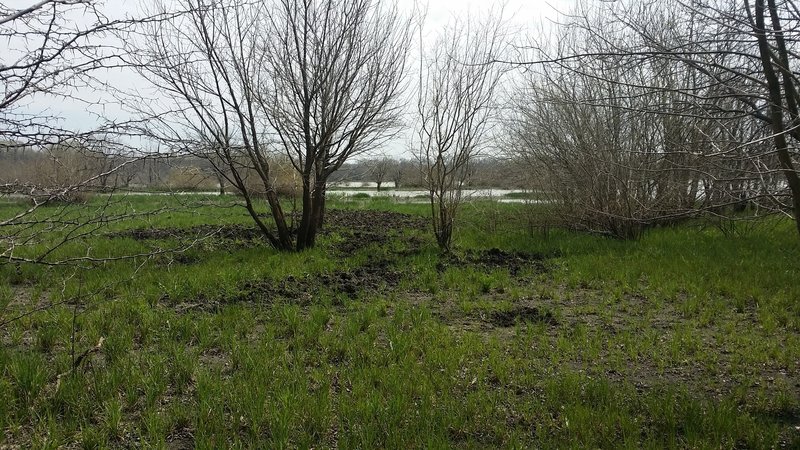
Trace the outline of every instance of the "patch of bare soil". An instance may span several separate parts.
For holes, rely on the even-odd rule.
[[[383,260],[369,263],[369,264],[351,269],[297,277],[290,276],[280,281],[262,280],[245,283],[240,290],[240,295],[225,299],[226,303],[245,302],[271,301],[277,298],[291,299],[300,304],[309,303],[314,296],[322,292],[331,292],[335,294],[344,294],[351,298],[355,298],[360,293],[378,292],[396,287],[403,278],[403,273],[393,268],[388,261]]]
[[[335,228],[342,228],[357,231],[377,231],[409,229],[424,229],[428,226],[428,221],[425,217],[414,215],[388,211],[368,210],[355,210],[331,209],[326,212],[325,220],[326,227]]]
[[[173,307],[179,314],[192,311],[207,312],[216,312],[222,304],[247,303],[269,303],[279,299],[290,300],[299,305],[309,305],[315,296],[323,292],[331,292],[335,294],[344,294],[351,298],[356,298],[359,293],[368,292],[376,292],[396,286],[402,277],[401,272],[390,269],[387,264],[375,266],[364,266],[349,270],[327,272],[300,277],[290,276],[282,280],[259,280],[249,281],[241,285],[236,294],[217,299],[197,298],[192,301],[177,304]],[[169,302],[169,298],[165,296],[160,300]]]
[[[322,236],[330,235],[334,233],[338,234],[343,238],[336,247],[336,251],[346,256],[373,245],[383,245],[396,238],[405,230],[424,230],[428,222],[424,217],[407,214],[385,211],[331,209],[325,213],[325,226],[319,231]],[[257,227],[243,224],[234,224],[230,225],[204,225],[182,228],[142,228],[110,233],[106,235],[111,238],[118,237],[145,240],[176,239],[182,241],[202,240],[213,245],[223,245],[227,248],[248,248],[266,244],[266,240]],[[409,237],[412,250],[419,247],[419,238]],[[176,257],[177,262],[188,263],[193,261],[183,261],[180,257]],[[295,213],[294,224],[299,223],[299,216]]]
[[[520,306],[508,311],[497,311],[489,316],[489,322],[498,327],[512,327],[518,322],[544,323],[550,325],[557,325],[558,323],[553,314],[548,311],[542,311],[536,307],[524,306]]]
[[[171,450],[195,449],[194,440],[194,436],[191,429],[187,427],[180,427],[170,432],[166,438],[167,448]]]
[[[341,210],[333,209],[326,213],[326,222],[322,234],[338,233],[344,239],[336,246],[336,250],[343,255],[351,255],[370,246],[387,244],[390,240],[400,237],[401,232],[405,230],[424,230],[428,223],[424,217],[407,214],[385,211],[361,210]],[[409,237],[406,245],[412,249],[419,249],[421,243],[418,238]]]
[[[437,264],[437,269],[441,272],[452,266],[454,267],[475,266],[488,269],[502,268],[506,268],[512,276],[517,276],[522,269],[531,268],[538,273],[545,273],[548,269],[547,260],[556,256],[538,253],[511,252],[495,248],[480,251],[470,250],[465,253],[463,257],[452,255],[447,259],[444,259]]]
[[[384,289],[397,287],[403,277],[403,273],[392,268],[388,261],[382,261],[374,262],[361,266],[349,271],[342,271],[329,274],[322,274],[319,278],[321,284],[337,293],[344,293],[351,297],[355,297],[358,292],[363,291],[375,292]]]
[[[189,242],[199,240],[212,245],[230,248],[249,248],[266,244],[266,239],[256,227],[237,224],[229,225],[204,225],[182,228],[146,228],[134,229],[111,233],[106,236],[129,238],[140,241],[149,240],[176,239],[180,241]],[[176,262],[188,263],[193,261],[185,261],[176,256]]]

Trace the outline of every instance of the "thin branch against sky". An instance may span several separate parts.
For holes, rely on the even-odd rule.
[[[72,89],[63,97],[39,94],[32,96],[17,106],[22,113],[40,114],[44,111],[60,128],[85,131],[100,126],[104,123],[117,123],[132,119],[132,114],[119,102],[120,93],[124,93],[123,97],[139,96],[146,97],[152,92],[148,84],[135,70],[124,68],[122,61],[118,61],[107,68],[93,73],[93,84]],[[511,28],[517,28],[525,34],[530,33],[537,34],[555,20],[559,13],[568,11],[574,4],[576,0],[512,0],[488,2],[477,0],[445,0],[429,1],[427,5],[415,0],[397,0],[398,7],[401,12],[407,14],[423,8],[426,12],[422,40],[433,42],[439,34],[452,20],[470,15],[479,15],[489,10],[503,9]],[[97,12],[109,20],[120,20],[145,16],[152,7],[152,0],[131,1],[119,0],[109,0],[97,4]],[[76,29],[90,27],[98,18],[87,9],[78,3],[70,10],[68,18]],[[0,64],[6,65],[22,50],[20,42],[0,39]],[[37,2],[33,0],[10,0],[2,3],[2,16],[8,17],[25,10]],[[405,151],[408,138],[403,132],[384,145],[383,152],[393,156],[401,156]],[[104,51],[111,55],[123,46],[110,36],[104,36],[102,44],[107,47]]]

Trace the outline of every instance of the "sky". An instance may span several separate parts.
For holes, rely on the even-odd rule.
[[[428,0],[427,4],[416,0],[397,0],[399,9],[410,12],[421,7],[427,11],[422,36],[423,41],[433,42],[439,30],[455,19],[468,17],[479,18],[491,11],[495,13],[502,11],[509,27],[520,36],[528,35],[535,36],[548,28],[551,21],[557,19],[558,12],[568,12],[576,0],[511,0],[501,1],[459,0]],[[76,97],[92,100],[102,105],[88,107],[83,103],[45,96],[35,96],[23,105],[24,110],[32,112],[46,111],[51,115],[63,117],[59,125],[64,128],[85,131],[97,125],[99,115],[119,121],[130,117],[122,108],[111,101],[112,97],[101,88],[84,88],[74,93]],[[110,18],[119,18],[129,15],[136,15],[150,0],[107,0],[100,5],[100,10]],[[147,89],[147,83],[131,71],[116,70],[99,76],[116,87],[124,89]],[[391,156],[402,156],[405,138],[400,138],[380,151]],[[8,8],[25,8],[40,0],[6,0],[3,4]],[[0,42],[0,55],[16,50],[13,43]],[[78,14],[70,18],[78,23],[89,19]],[[8,64],[8,57],[0,56],[0,64]]]

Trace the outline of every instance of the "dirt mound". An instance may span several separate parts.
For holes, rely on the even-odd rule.
[[[498,311],[489,316],[489,321],[494,325],[498,327],[510,327],[515,325],[517,321],[521,322],[542,323],[550,325],[557,325],[557,321],[553,315],[547,311],[542,312],[538,308],[525,306],[521,306],[509,311]]]
[[[324,236],[336,233],[342,237],[341,243],[336,246],[336,250],[344,255],[351,255],[362,249],[374,245],[383,245],[400,235],[403,230],[423,230],[427,225],[427,220],[423,217],[400,213],[385,211],[331,209],[326,212],[325,225],[319,233]],[[175,239],[185,241],[200,239],[229,246],[242,247],[252,247],[258,245],[264,245],[266,241],[260,230],[253,225],[234,224],[236,225],[204,225],[182,228],[142,228],[109,233],[109,238],[120,237],[144,240]],[[294,224],[299,223],[299,216],[295,213]]]
[[[263,236],[257,228],[244,225],[221,225],[217,226],[207,225],[201,225],[197,226],[184,228],[146,228],[127,230],[109,234],[110,237],[125,237],[137,240],[170,239],[177,239],[181,240],[202,238],[207,237],[220,240],[235,241],[263,241]]]
[[[386,232],[376,231],[362,231],[356,230],[342,231],[343,240],[335,246],[336,251],[345,256],[352,255],[365,248],[372,246],[381,246],[387,244],[391,238]]]
[[[387,231],[409,229],[425,229],[428,224],[428,220],[421,216],[407,214],[388,211],[331,209],[326,212],[325,221],[325,225],[326,229],[340,229],[358,231],[366,231],[370,232],[375,231]]]
[[[512,276],[516,276],[524,268],[533,268],[538,272],[544,272],[548,270],[546,262],[549,259],[558,255],[547,255],[540,253],[511,252],[502,250],[493,247],[492,249],[479,251],[473,250],[467,251],[463,257],[452,255],[447,259],[443,259],[436,267],[440,272],[445,270],[448,266],[476,266],[484,268],[507,268]]]
[[[342,271],[329,274],[322,274],[319,278],[320,284],[336,293],[342,293],[346,294],[352,298],[355,298],[359,292],[377,292],[383,289],[392,288],[398,285],[402,278],[402,273],[390,267],[388,262],[383,261],[358,267],[350,271]]]
[[[301,304],[309,303],[314,296],[322,292],[331,292],[335,294],[344,294],[351,298],[355,298],[359,293],[370,292],[377,292],[397,286],[403,278],[403,273],[395,269],[386,261],[374,262],[348,270],[336,271],[298,277],[290,276],[280,281],[263,280],[244,283],[239,289],[240,294],[220,300],[225,303],[270,301],[276,298],[282,298],[294,300]]]
[[[363,210],[345,210],[336,209],[326,212],[326,224],[321,234],[337,233],[343,237],[342,242],[336,246],[336,250],[343,255],[350,255],[370,246],[379,246],[387,244],[390,240],[399,238],[402,231],[407,230],[424,230],[428,223],[424,217],[407,214],[385,211]]]

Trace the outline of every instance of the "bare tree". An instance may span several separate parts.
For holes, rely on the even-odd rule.
[[[171,100],[167,110],[139,108],[148,121],[144,132],[177,151],[200,157],[219,165],[217,172],[241,193],[250,215],[275,249],[300,250],[313,246],[317,229],[323,222],[325,203],[325,184],[329,176],[351,157],[368,150],[386,140],[397,125],[401,110],[410,21],[401,19],[395,8],[386,9],[371,0],[306,2],[297,0],[242,2],[199,0],[183,0],[177,10],[170,4],[157,4],[158,12],[168,20],[149,25],[133,51],[136,67]],[[301,221],[296,236],[286,222],[269,163],[278,151],[287,154],[299,176],[303,188]],[[258,215],[255,204],[259,191],[267,198],[275,229]]]
[[[694,180],[675,177],[665,156],[672,154],[673,143],[683,142],[692,155],[701,150],[701,144],[685,133],[699,124],[679,115],[658,115],[650,111],[671,109],[676,99],[659,90],[639,87],[670,84],[676,75],[674,66],[636,63],[622,55],[615,54],[613,49],[630,39],[633,33],[621,26],[604,28],[602,35],[585,32],[583,27],[565,27],[558,30],[549,46],[540,46],[540,51],[556,53],[549,58],[560,62],[530,68],[516,96],[513,111],[517,120],[507,134],[515,139],[507,148],[528,162],[538,191],[554,204],[564,223],[572,227],[610,234],[622,238],[637,238],[645,227],[662,217],[682,212],[683,202],[691,209],[697,199],[691,197],[682,202]],[[599,55],[581,59],[579,67],[561,59],[566,55]],[[579,16],[588,23],[601,20],[602,16],[586,14]],[[672,158],[672,165],[680,165],[678,158]]]
[[[0,66],[0,83],[4,87],[0,100],[0,138],[10,144],[37,145],[44,141],[53,144],[67,137],[77,139],[73,130],[58,128],[61,117],[28,108],[27,101],[47,95],[52,99],[71,100],[88,104],[84,99],[74,95],[75,91],[91,83],[96,70],[113,66],[118,49],[100,39],[111,32],[125,27],[129,21],[107,19],[98,7],[98,2],[90,0],[48,1],[33,2],[27,7],[16,9],[0,2],[0,35],[4,40]]]
[[[396,163],[395,161],[387,157],[384,157],[375,159],[368,162],[372,176],[377,185],[376,190],[380,193],[381,186],[386,180]]]
[[[175,4],[156,3],[154,12],[164,18],[144,25],[139,40],[131,42],[130,52],[133,65],[146,78],[152,82],[169,101],[166,105],[154,105],[135,100],[132,105],[145,119],[140,131],[162,143],[168,145],[171,151],[206,159],[219,176],[223,177],[242,194],[245,208],[271,245],[280,250],[292,250],[293,240],[278,195],[272,183],[269,160],[270,144],[265,130],[265,110],[257,98],[266,75],[260,62],[263,55],[262,37],[265,32],[265,5],[260,3],[219,2],[200,0],[184,0]],[[265,221],[257,211],[257,196],[247,175],[256,177],[271,212],[274,226]]]
[[[122,32],[134,23],[149,20],[145,18],[107,19],[98,2],[91,0],[31,2],[27,7],[14,8],[4,3],[0,4],[0,32],[4,47],[0,55],[0,85],[4,86],[0,99],[0,152],[4,160],[12,160],[13,168],[4,167],[0,177],[0,193],[19,199],[28,199],[27,206],[22,206],[8,217],[0,218],[0,262],[71,263],[88,263],[105,259],[88,251],[85,256],[65,259],[57,257],[57,250],[64,245],[91,236],[104,226],[122,220],[127,214],[109,214],[109,207],[117,200],[110,197],[90,207],[72,207],[70,201],[85,198],[85,191],[114,188],[137,158],[131,147],[115,137],[114,124],[101,124],[80,132],[62,125],[64,117],[57,113],[57,108],[37,107],[47,100],[54,104],[68,102],[89,106],[97,102],[88,100],[83,94],[88,89],[104,87],[97,74],[119,65],[120,50],[115,39],[110,39],[112,32]]]
[[[393,134],[399,124],[404,105],[402,99],[411,31],[411,19],[402,17],[395,6],[386,7],[374,0],[322,0],[318,1],[280,0],[268,10],[264,59],[268,73],[258,97],[279,142],[299,173],[302,184],[302,215],[296,242],[297,249],[301,250],[314,245],[317,231],[324,221],[326,183],[331,174],[352,157],[379,146]]]
[[[779,7],[775,0],[755,0],[754,18],[750,10],[749,0],[745,2],[757,41],[769,102],[768,115],[780,169],[784,175],[791,195],[793,212],[797,229],[800,234],[800,177],[796,169],[792,151],[787,136],[800,142],[800,132],[796,129],[800,121],[800,96],[797,90],[797,73],[792,70],[792,60],[797,56],[786,42],[797,42],[797,27],[800,23],[800,6],[791,0],[784,0]],[[765,16],[770,18],[771,26],[767,28]],[[787,32],[784,20],[790,24]]]
[[[492,116],[495,100],[494,96],[502,74],[500,67],[490,63],[500,56],[504,42],[502,22],[499,18],[490,18],[480,23],[473,21],[457,22],[446,29],[438,38],[429,53],[422,52],[417,110],[418,116],[418,140],[416,152],[423,167],[429,193],[433,230],[442,251],[450,251],[455,220],[461,200],[462,188],[467,180],[471,161],[480,153],[487,141],[486,135]]]
[[[391,169],[389,175],[394,184],[395,189],[399,189],[403,186],[406,179],[406,161],[402,160],[398,160],[393,164]]]

